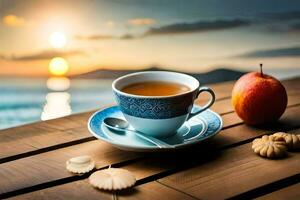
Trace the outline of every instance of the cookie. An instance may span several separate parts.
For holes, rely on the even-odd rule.
[[[81,156],[72,158],[67,161],[66,164],[66,169],[71,172],[74,173],[83,174],[81,173],[86,173],[94,169],[95,165],[95,163],[90,156],[84,155],[86,156]]]
[[[107,168],[109,169],[100,170],[95,172],[89,177],[89,181],[91,185],[99,189],[106,190],[119,190],[128,188],[134,185],[136,181],[136,180],[133,174],[127,170],[118,168]]]
[[[252,144],[252,148],[256,154],[257,154],[263,157],[270,158],[276,158],[285,156],[287,151],[285,139],[282,137],[277,137],[265,135],[261,138],[258,138],[253,141]]]
[[[273,136],[278,137],[282,137],[284,138],[288,148],[290,149],[297,150],[295,149],[300,149],[300,135],[286,133],[284,132],[278,132],[274,134],[273,135]]]

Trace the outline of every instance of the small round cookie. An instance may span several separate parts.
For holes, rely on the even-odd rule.
[[[119,190],[128,188],[134,185],[136,181],[136,180],[133,174],[127,170],[118,168],[107,168],[109,169],[100,170],[95,172],[89,177],[89,181],[91,185],[99,189],[106,190]]]
[[[67,170],[73,173],[77,173],[79,174],[86,173],[94,169],[95,165],[95,163],[90,156],[86,155],[84,156],[74,157],[70,159],[66,162],[66,166]]]
[[[273,136],[278,137],[282,137],[284,138],[288,148],[291,149],[300,149],[300,135],[286,133],[284,132],[278,132],[274,134],[273,135]]]
[[[252,144],[252,148],[256,154],[257,154],[263,157],[270,158],[277,158],[282,157],[287,154],[285,153],[287,152],[286,145],[285,141],[283,137],[277,137],[265,135],[262,138],[258,138],[253,141]]]

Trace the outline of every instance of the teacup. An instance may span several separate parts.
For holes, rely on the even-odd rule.
[[[212,89],[205,87],[200,87],[199,81],[193,77],[186,74],[174,72],[162,71],[147,71],[145,72],[139,72],[126,75],[119,78],[113,82],[112,87],[115,97],[121,111],[128,122],[138,131],[150,136],[161,138],[168,137],[176,134],[176,130],[180,128],[184,123],[185,121],[209,108],[215,102],[215,95]],[[148,96],[136,95],[123,92],[122,88],[131,84],[138,83],[148,81],[162,81],[181,84],[189,87],[191,89],[186,92],[168,96]],[[191,111],[195,100],[201,92],[208,92],[211,96],[210,101],[199,110],[193,113]]]

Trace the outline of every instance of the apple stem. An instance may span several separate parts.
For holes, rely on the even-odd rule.
[[[262,78],[264,76],[263,73],[263,65],[264,64],[260,63],[260,71]]]

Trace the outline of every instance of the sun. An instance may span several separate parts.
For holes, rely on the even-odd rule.
[[[67,39],[64,33],[60,32],[53,32],[49,37],[49,41],[50,45],[54,48],[61,48],[65,46],[67,42]]]
[[[64,58],[58,57],[56,57],[52,59],[49,64],[49,70],[52,75],[55,75],[60,76],[64,75],[68,72],[69,68],[69,66],[67,62]]]

